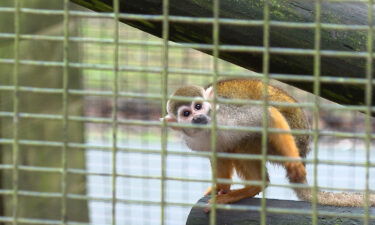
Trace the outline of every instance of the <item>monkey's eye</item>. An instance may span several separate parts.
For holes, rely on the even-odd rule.
[[[184,117],[188,117],[190,115],[190,111],[186,111],[188,110],[184,111],[182,112],[184,113],[182,113]]]
[[[198,103],[196,104],[195,105],[195,109],[198,110],[202,109],[202,104]]]

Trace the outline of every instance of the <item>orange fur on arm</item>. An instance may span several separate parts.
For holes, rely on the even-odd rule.
[[[227,179],[231,179],[234,171],[232,160],[223,158],[217,158],[216,165],[216,172],[217,178]],[[230,191],[231,184],[225,183],[217,183],[216,186],[216,192],[219,193],[226,193]],[[207,195],[211,194],[212,188],[213,187],[209,187],[205,192],[204,194]]]

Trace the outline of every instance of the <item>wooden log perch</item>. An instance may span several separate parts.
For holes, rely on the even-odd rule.
[[[296,77],[308,77],[309,81],[286,80],[285,82],[310,92],[313,90],[315,27],[315,0],[270,0],[269,14],[271,22],[269,31],[270,43],[269,72],[275,74],[292,74]],[[368,4],[364,2],[351,3],[347,2],[323,2],[321,8],[321,22],[330,26],[322,26],[320,46],[321,54],[320,66],[321,76],[345,78],[345,82],[353,78],[366,78],[368,50],[367,46],[368,42]],[[244,21],[255,21],[254,25],[241,25],[221,22],[219,36],[220,46],[246,46],[252,48],[245,51],[220,49],[220,58],[250,70],[262,73],[263,63],[264,1],[256,0],[220,0],[219,19],[238,19]],[[173,20],[172,16],[179,16],[193,18],[213,19],[213,0],[169,0],[169,40],[179,43],[213,44],[212,22],[202,23]],[[120,21],[161,38],[163,29],[160,15],[163,15],[163,5],[162,0],[119,0],[120,6],[120,12],[133,17],[123,18]],[[337,103],[352,105],[365,105],[366,80],[358,81],[358,79],[352,83],[332,82],[327,81],[321,82],[320,91],[321,96]],[[71,1],[98,12],[113,12],[113,0],[71,0]],[[330,25],[359,25],[363,30],[353,30],[334,28]],[[300,25],[298,29],[282,26],[278,22],[293,22]],[[159,16],[159,20],[155,19],[139,18],[140,15]],[[198,49],[211,55],[210,49]],[[375,102],[375,92],[372,92],[372,106]],[[287,47],[290,51],[285,51]]]
[[[266,225],[308,225],[312,224],[312,212],[311,203],[308,202],[280,200],[267,199],[267,207],[278,208],[285,210],[289,209],[294,210],[301,210],[310,211],[311,215],[305,215],[293,213],[275,213],[267,212],[266,217]],[[365,215],[363,208],[339,207],[318,205],[318,211],[327,212],[333,216],[318,215],[318,224],[327,225],[359,225],[364,223],[363,218],[352,218],[341,216],[339,214],[348,214]],[[216,225],[260,225],[260,214],[258,211],[250,210],[245,211],[243,210],[231,210],[217,209]],[[194,206],[189,214],[186,225],[208,225],[210,216],[209,214],[205,213],[202,207]],[[251,206],[261,207],[261,198],[247,198],[232,205]],[[199,204],[207,203],[209,197],[205,196],[198,201]],[[369,215],[375,215],[375,208],[370,208]],[[371,219],[368,224],[375,224],[375,220]]]

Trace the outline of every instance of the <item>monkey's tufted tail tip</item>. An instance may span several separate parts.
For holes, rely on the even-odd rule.
[[[366,199],[364,194],[356,193],[350,193],[344,192],[340,193],[326,192],[319,191],[317,194],[317,200],[318,204],[345,207],[362,207],[365,205]],[[312,193],[310,189],[306,189],[296,188],[295,191],[299,199],[312,202]],[[375,206],[375,195],[370,193],[369,198],[369,204],[370,208]]]

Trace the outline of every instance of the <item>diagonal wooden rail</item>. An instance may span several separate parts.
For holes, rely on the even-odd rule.
[[[351,3],[347,2],[323,2],[321,14],[321,47],[319,52],[321,61],[321,96],[337,103],[349,105],[365,105],[365,85],[369,82],[366,78],[366,65],[367,59],[372,52],[367,49],[368,29],[368,5],[364,2]],[[313,93],[314,54],[319,53],[314,50],[315,14],[315,1],[309,0],[269,0],[270,6],[270,53],[269,70],[273,78],[282,78],[284,82]],[[220,52],[219,57],[230,62],[253,71],[262,73],[263,57],[263,1],[257,0],[220,0]],[[212,45],[213,0],[170,0],[170,15],[169,40],[176,42],[205,44]],[[147,16],[152,16],[162,15],[162,0],[119,0],[122,16],[121,21],[154,35],[161,37],[162,31],[162,16],[147,19]],[[113,0],[70,0],[73,2],[98,12],[113,12]],[[212,55],[211,49],[198,49]],[[374,104],[375,97],[373,95],[371,104]]]

